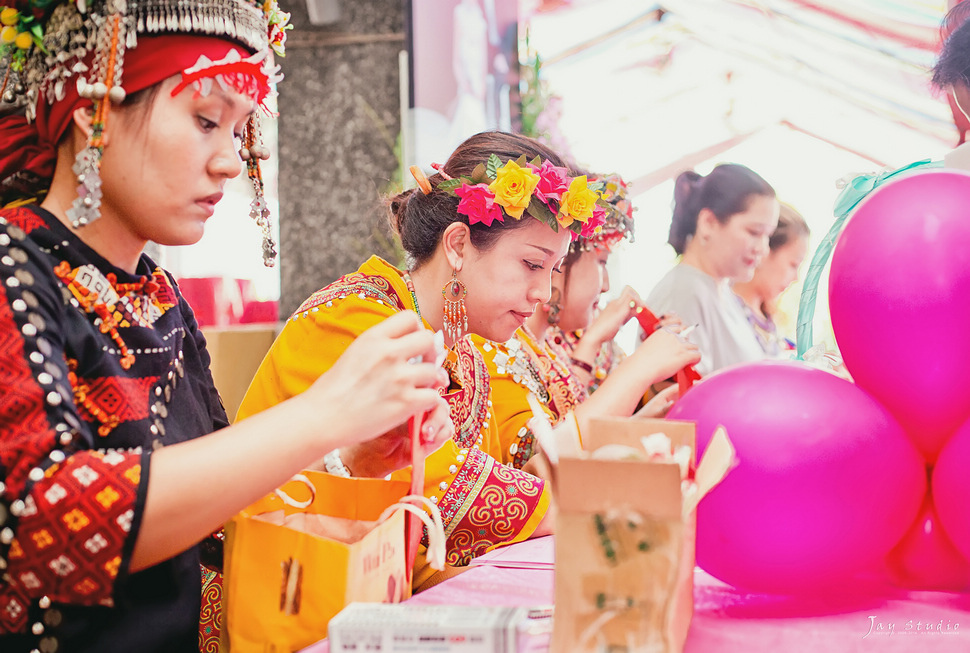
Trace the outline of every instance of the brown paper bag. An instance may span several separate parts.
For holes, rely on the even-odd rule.
[[[610,651],[679,653],[683,648],[693,611],[693,578],[695,535],[694,496],[684,498],[681,466],[673,462],[647,462],[640,438],[660,431],[670,438],[672,450],[683,445],[690,446],[689,467],[693,472],[695,431],[693,423],[639,419],[593,420],[583,435],[583,453],[559,458],[557,493],[555,616],[551,652],[570,653]],[[594,452],[608,445],[613,454],[625,447],[642,459],[593,459]]]

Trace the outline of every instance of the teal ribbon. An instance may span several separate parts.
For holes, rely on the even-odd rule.
[[[836,201],[833,213],[836,219],[814,253],[804,280],[799,305],[796,328],[797,359],[802,359],[813,343],[813,321],[819,280],[834,248],[835,243],[847,219],[854,209],[872,192],[880,186],[898,177],[914,172],[943,166],[943,160],[925,159],[895,170],[872,175],[861,175],[856,177],[844,187]]]

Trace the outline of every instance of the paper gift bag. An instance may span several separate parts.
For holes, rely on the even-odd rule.
[[[559,653],[607,652],[679,653],[683,648],[693,611],[693,578],[695,535],[695,510],[699,484],[689,479],[693,476],[694,424],[664,420],[614,419],[592,421],[583,434],[583,453],[559,458],[557,493],[555,613],[552,652]],[[650,458],[643,443],[644,436],[662,432],[670,439],[664,462]],[[673,452],[679,449],[680,464],[674,460]],[[710,466],[704,458],[705,477]]]
[[[399,602],[411,595],[411,566],[413,559],[406,550],[405,515],[408,511],[419,512],[435,530],[426,512],[400,502],[408,499],[409,483],[363,478],[346,478],[308,470],[235,516],[226,526],[224,612],[224,648],[235,653],[296,651],[326,637],[328,621],[350,602]]]

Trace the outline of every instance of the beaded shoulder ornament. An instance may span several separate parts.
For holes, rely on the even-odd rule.
[[[91,136],[72,167],[78,181],[78,195],[67,215],[77,229],[100,217],[101,190],[100,163],[104,147],[103,136],[112,104],[120,105],[126,97],[123,75],[125,51],[138,47],[138,35],[188,34],[216,36],[239,42],[256,53],[245,58],[235,52],[216,62],[201,55],[196,64],[182,71],[183,80],[172,95],[190,85],[201,95],[208,95],[214,84],[250,95],[266,113],[271,113],[264,103],[274,84],[282,78],[270,52],[283,56],[289,14],[279,10],[275,0],[2,0],[0,12],[0,66],[4,70],[0,96],[6,105],[22,106],[28,120],[34,120],[41,95],[50,103],[63,100],[73,77],[79,95],[92,101],[94,112]],[[272,267],[276,256],[259,162],[270,154],[263,144],[257,115],[253,113],[244,130],[240,153],[255,191],[250,214],[262,231],[264,264]]]
[[[457,213],[467,216],[470,225],[480,223],[490,227],[495,221],[504,222],[506,216],[517,220],[528,214],[558,232],[561,227],[569,231],[573,239],[590,237],[600,230],[612,208],[603,196],[604,183],[588,181],[585,175],[571,177],[568,170],[536,157],[529,162],[524,155],[516,160],[510,159],[504,162],[493,153],[487,161],[475,167],[470,176],[449,177],[440,165],[432,165],[446,179],[436,185],[436,189],[460,198]],[[430,184],[418,167],[412,167],[411,171],[425,195],[431,192]]]

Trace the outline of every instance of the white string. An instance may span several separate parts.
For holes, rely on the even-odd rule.
[[[316,490],[313,484],[308,477],[302,474],[296,474],[289,480],[303,482],[309,488],[311,496],[309,500],[301,501],[294,499],[280,489],[274,490],[274,493],[288,506],[299,509],[304,509],[310,506],[315,499],[315,494]]]
[[[380,516],[378,521],[383,521],[400,508],[406,510],[420,519],[427,529],[429,538],[427,557],[430,566],[439,571],[444,569],[445,549],[446,540],[439,508],[426,497],[419,495],[406,495],[397,503],[388,507]]]

